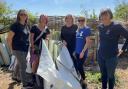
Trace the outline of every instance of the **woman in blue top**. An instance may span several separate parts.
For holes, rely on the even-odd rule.
[[[85,61],[87,57],[88,52],[88,48],[90,44],[90,39],[91,31],[89,27],[87,26],[86,25],[86,21],[84,17],[79,17],[78,20],[78,29],[76,33],[76,47],[75,51],[77,60],[77,68],[80,74],[82,79],[81,80],[83,84],[86,84],[85,77],[85,75],[83,67]]]

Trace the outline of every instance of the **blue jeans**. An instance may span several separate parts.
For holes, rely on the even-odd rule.
[[[98,62],[100,67],[101,75],[102,83],[102,87],[103,89],[107,89],[107,83],[109,88],[109,89],[113,89],[115,84],[115,70],[118,62],[118,58],[116,57],[109,58],[105,58],[100,55],[98,55]]]

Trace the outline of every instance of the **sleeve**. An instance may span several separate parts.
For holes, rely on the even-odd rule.
[[[35,26],[32,26],[31,30],[30,31],[31,33],[35,33]]]
[[[51,34],[50,33],[50,30],[47,28],[45,32],[43,33],[42,38],[45,39],[46,39],[47,35]]]
[[[50,34],[50,30],[48,29],[46,29],[46,33],[47,35]]]
[[[97,28],[96,29],[100,30],[98,29],[100,29],[100,25],[99,25],[95,27]]]
[[[85,37],[87,37],[91,35],[91,29],[89,28],[87,29],[86,29],[84,33]]]
[[[128,46],[128,39],[127,39],[124,44],[122,48],[122,50],[125,50]]]
[[[77,25],[76,25],[74,25],[74,29],[76,29],[77,31],[78,27]]]
[[[16,23],[15,23],[10,26],[10,30],[14,32],[15,34],[17,30],[16,29]]]
[[[122,50],[125,50],[128,45],[128,30],[124,27],[121,25],[119,25],[118,29],[119,27],[119,31],[120,35],[126,38],[126,40],[122,48]]]
[[[121,25],[118,26],[118,27],[120,35],[126,38],[127,40],[128,38],[128,29],[127,31],[126,27],[124,27]]]
[[[63,33],[63,28],[62,26],[60,36],[61,40],[64,40]]]

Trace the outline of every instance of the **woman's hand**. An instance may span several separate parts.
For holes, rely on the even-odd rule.
[[[80,54],[80,59],[83,59],[84,55],[84,54],[83,50]]]
[[[50,34],[46,35],[46,38],[44,39],[49,40],[50,38]]]
[[[8,34],[7,38],[7,42],[10,50],[11,52],[11,54],[13,54],[12,45],[12,41],[15,34],[13,31],[10,31]]]
[[[120,49],[117,56],[119,57],[123,52],[124,51]]]
[[[63,39],[63,43],[66,47],[67,46],[67,42],[64,40]]]
[[[35,50],[34,45],[31,45],[31,52],[34,52]]]

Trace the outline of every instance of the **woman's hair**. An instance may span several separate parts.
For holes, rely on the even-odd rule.
[[[46,21],[46,24],[48,24],[48,16],[47,16],[43,14],[41,16],[40,14],[39,21],[40,24],[42,17],[44,17]]]
[[[68,18],[69,17],[73,18],[72,19],[72,23],[74,23],[74,17],[70,14],[69,14],[65,16],[65,22]]]
[[[106,9],[102,9],[99,15],[99,18],[100,20],[102,16],[108,14],[110,15],[110,19],[114,18],[113,17],[113,14],[111,10],[112,9],[107,8]]]
[[[78,20],[85,20],[86,22],[86,18],[84,16],[80,16],[79,15]]]
[[[26,10],[22,9],[21,8],[18,12],[16,22],[19,22],[20,20],[20,16],[21,12],[23,12],[27,13]],[[28,14],[27,17],[25,21],[25,24],[29,23],[28,22]]]
[[[78,18],[78,22],[81,20],[85,21],[84,22],[84,27],[86,24],[86,18],[83,16],[79,16]],[[78,23],[78,27],[77,32],[80,28],[80,27]]]

